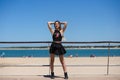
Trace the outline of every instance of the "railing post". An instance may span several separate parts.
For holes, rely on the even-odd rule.
[[[107,75],[109,75],[109,63],[110,51],[110,42],[108,42],[108,54],[107,65]]]

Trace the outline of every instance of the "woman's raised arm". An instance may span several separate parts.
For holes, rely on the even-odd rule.
[[[55,23],[53,22],[48,22],[48,27],[51,33],[53,34],[53,30],[51,26],[51,25]]]
[[[62,22],[60,23],[64,25],[62,29],[63,29],[63,33],[65,31],[67,26],[67,22]]]

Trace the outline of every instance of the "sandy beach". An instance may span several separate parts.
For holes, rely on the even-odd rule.
[[[36,58],[32,57],[31,58],[25,57],[27,58],[0,58],[0,78],[4,78],[6,76],[29,76],[48,75],[50,74],[49,63],[49,57]],[[107,62],[108,58],[106,57],[96,57],[92,58],[88,57],[72,57],[74,58],[65,57],[65,60],[67,67],[68,72],[70,77],[77,76],[75,77],[82,76],[90,75],[94,76],[96,75],[98,76],[103,75],[107,75]],[[120,57],[110,57],[109,60],[109,75],[115,77],[117,74],[117,77],[120,76]],[[55,64],[54,62],[55,68],[55,75],[58,76],[62,76],[63,78],[63,71],[58,57],[55,57]],[[120,78],[120,77],[118,78],[119,80]]]

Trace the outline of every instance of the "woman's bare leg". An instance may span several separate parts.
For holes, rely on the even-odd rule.
[[[64,55],[59,55],[59,58],[63,68],[64,73],[65,72],[67,72],[66,67],[66,65],[64,59]]]
[[[59,58],[63,68],[65,78],[64,76],[64,79],[68,79],[68,76],[66,66],[64,59],[64,55],[60,55]]]
[[[50,55],[50,66],[51,72],[54,72],[54,54],[52,52]]]

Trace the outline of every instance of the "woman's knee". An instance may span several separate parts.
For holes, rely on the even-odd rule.
[[[50,63],[53,64],[54,62],[54,54],[50,54]]]
[[[61,64],[64,64],[64,60],[65,59],[61,58],[60,59]]]

